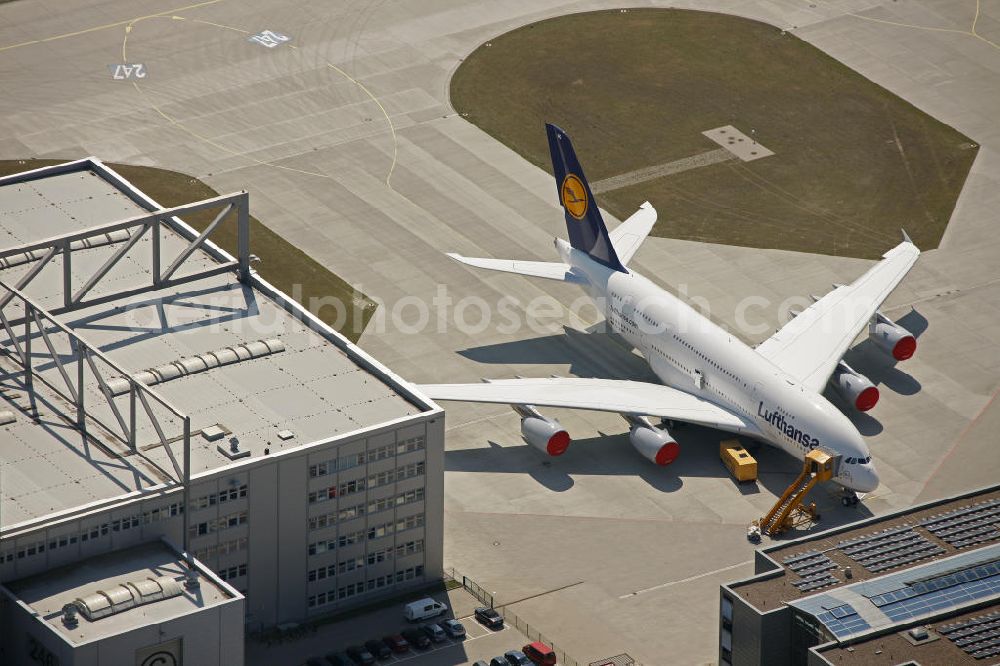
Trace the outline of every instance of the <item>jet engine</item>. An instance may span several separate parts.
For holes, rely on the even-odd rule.
[[[890,320],[880,313],[876,313],[875,318],[869,326],[869,338],[878,348],[898,361],[902,361],[912,357],[916,349],[916,339],[909,331]]]
[[[879,391],[867,377],[857,372],[841,360],[830,379],[831,384],[837,393],[846,401],[853,405],[858,411],[867,412],[877,404],[879,397]]]
[[[680,446],[666,429],[653,426],[648,420],[642,417],[623,415],[630,425],[629,439],[632,445],[642,456],[660,466],[668,465],[676,459],[680,452]]]
[[[547,418],[542,415],[531,405],[512,405],[513,409],[521,418],[521,430],[522,436],[527,443],[551,456],[560,456],[568,449],[571,439],[568,433],[556,420]]]

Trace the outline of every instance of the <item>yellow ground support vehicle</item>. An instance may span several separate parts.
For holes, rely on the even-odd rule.
[[[804,522],[816,522],[819,518],[815,503],[803,504],[808,492],[819,482],[830,480],[834,474],[840,458],[822,449],[813,449],[806,454],[802,471],[796,479],[785,491],[769,512],[755,523],[763,534],[773,536]]]
[[[757,462],[740,444],[736,438],[720,442],[720,457],[732,476],[740,482],[757,480]]]

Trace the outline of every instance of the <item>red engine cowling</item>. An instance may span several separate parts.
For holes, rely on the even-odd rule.
[[[881,351],[891,356],[897,361],[902,361],[911,358],[915,352],[917,344],[915,337],[908,331],[877,312],[876,318],[869,327],[869,338]]]
[[[629,438],[632,445],[642,456],[658,465],[663,466],[670,464],[677,458],[680,452],[680,446],[666,428],[658,428],[649,423],[645,418],[640,417],[626,416],[630,424]]]
[[[521,417],[521,435],[527,443],[551,456],[558,456],[564,454],[571,442],[569,434],[556,420],[544,417],[533,407],[529,405],[514,405],[514,409]]]
[[[854,370],[841,360],[829,381],[837,393],[859,411],[866,412],[873,408],[877,403],[879,398],[879,392],[871,380]]]

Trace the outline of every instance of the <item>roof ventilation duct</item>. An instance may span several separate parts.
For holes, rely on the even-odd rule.
[[[133,376],[147,387],[192,374],[200,373],[213,368],[262,357],[283,351],[286,345],[279,339],[273,339],[253,341],[182,359],[137,373]],[[129,380],[125,377],[115,377],[107,380],[107,386],[113,395],[120,395],[129,391]]]

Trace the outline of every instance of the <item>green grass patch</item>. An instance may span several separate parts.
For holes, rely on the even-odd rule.
[[[776,155],[747,163],[734,160],[686,171],[598,195],[601,205],[623,220],[648,198],[659,212],[655,235],[711,242],[874,258],[898,242],[903,227],[922,249],[937,247],[978,149],[974,142],[793,35],[763,23],[723,14],[674,9],[618,9],[569,15],[535,23],[494,38],[474,51],[457,70],[451,82],[451,104],[472,122],[538,166],[551,170],[543,123],[554,122],[570,133],[591,182],[719,148],[700,132],[730,124],[774,151]]]
[[[250,220],[251,252],[261,259],[254,267],[263,278],[288,295],[294,297],[319,318],[356,343],[377,307],[373,301],[252,216]],[[162,206],[172,207],[219,195],[216,191],[198,179],[182,173],[153,167],[118,164],[107,164]],[[68,160],[30,159],[0,161],[0,176],[62,163]],[[228,220],[217,227],[209,239],[233,255],[237,254],[236,225]],[[219,211],[209,209],[185,215],[184,221],[199,231],[204,230]],[[314,304],[332,299],[345,303],[346,319],[337,322],[337,311],[331,307],[319,307]]]

